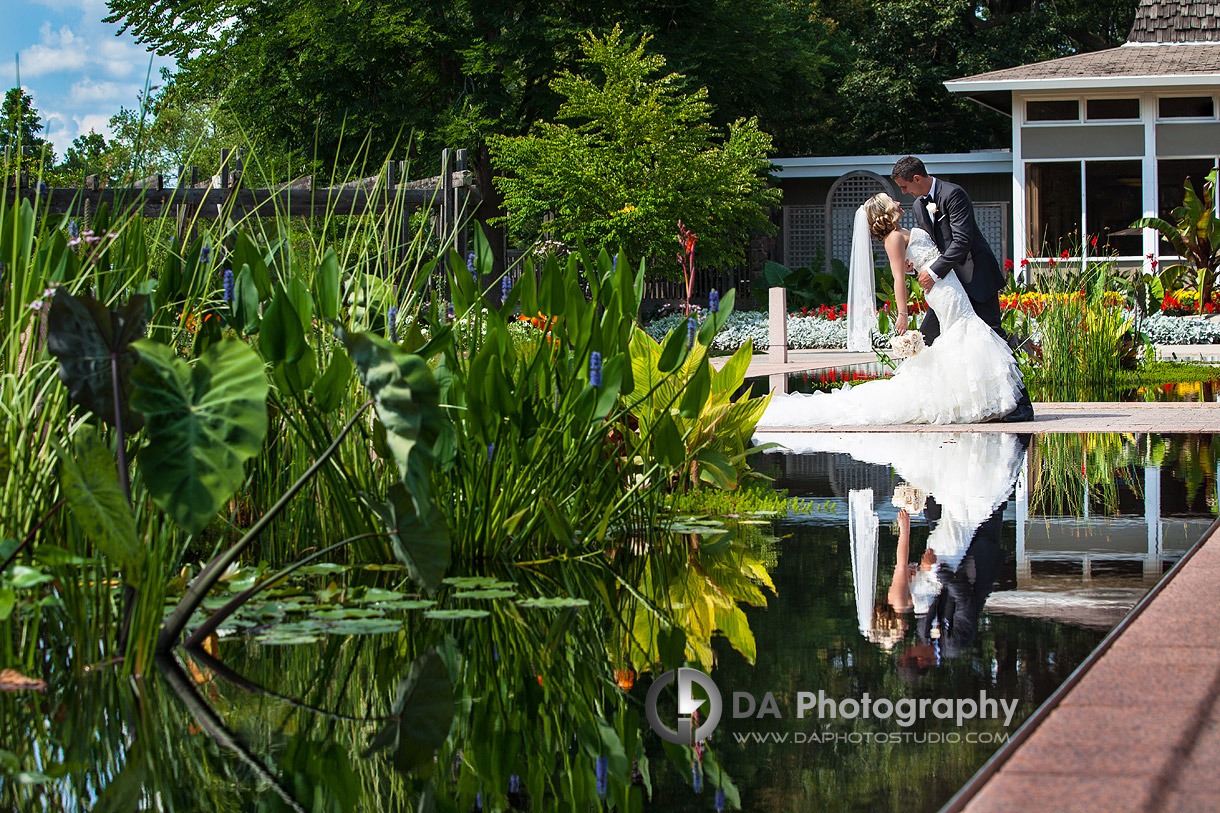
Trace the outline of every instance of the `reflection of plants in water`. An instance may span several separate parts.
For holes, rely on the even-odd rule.
[[[665,557],[653,559],[637,584],[630,587],[635,603],[632,626],[625,634],[621,658],[637,671],[646,671],[665,661],[666,640],[672,625],[684,632],[685,657],[707,671],[713,664],[712,638],[718,632],[751,663],[756,657],[756,644],[742,606],[766,607],[767,601],[762,586],[775,593],[775,587],[764,563],[752,548],[736,539],[736,532],[711,527],[712,534],[698,533],[691,536],[689,551],[685,557]]]
[[[1155,465],[1168,466],[1176,479],[1183,482],[1185,489],[1185,500],[1188,505],[1194,503],[1199,490],[1203,489],[1208,506],[1215,512],[1216,508],[1216,469],[1217,463],[1213,446],[1215,436],[1202,434],[1182,435],[1152,436],[1149,441],[1148,460]]]
[[[1029,469],[1029,500],[1031,513],[1041,515],[1083,515],[1086,508],[1100,504],[1103,513],[1115,513],[1118,505],[1118,480],[1123,480],[1138,491],[1139,479],[1131,475],[1130,469],[1143,458],[1135,435],[1110,433],[1048,434],[1038,436],[1033,447]]]
[[[74,809],[78,798],[115,798],[114,810],[136,809],[157,798],[162,809],[297,809],[321,803],[328,809],[410,809],[426,796],[459,810],[529,806],[540,810],[603,803],[621,810],[636,809],[650,796],[653,771],[643,747],[639,691],[629,696],[615,681],[621,643],[638,626],[635,616],[643,614],[673,631],[678,649],[654,652],[647,665],[666,669],[711,652],[706,613],[679,614],[665,587],[649,592],[651,574],[672,574],[664,583],[689,599],[715,603],[725,612],[710,616],[716,624],[740,597],[762,597],[753,581],[768,578],[746,545],[716,533],[692,551],[682,540],[654,540],[647,556],[620,549],[611,563],[600,558],[500,572],[496,580],[451,580],[436,597],[442,610],[409,611],[404,617],[359,618],[378,606],[320,611],[332,630],[313,645],[261,646],[248,637],[222,643],[219,662],[195,651],[180,655],[181,666],[148,675],[137,692],[111,668],[84,678],[84,692],[69,671],[55,670],[51,697],[85,696],[87,700],[50,711],[61,719],[47,726],[42,705],[5,695],[0,737],[17,747],[4,773],[39,766],[50,774],[42,784],[5,783],[3,800],[18,808],[34,803],[46,809]],[[687,774],[697,762],[710,796],[720,786],[733,807],[737,793],[711,753],[676,747],[668,756]],[[361,571],[316,573],[347,596],[385,598],[395,591],[347,583],[364,578]],[[316,596],[289,585],[285,595],[233,618],[243,626],[279,605],[314,600]],[[399,625],[393,635],[347,635],[358,621]],[[730,622],[735,645],[753,641],[743,616]],[[706,581],[694,587],[680,577],[688,562]],[[69,629],[43,643],[71,641]],[[64,743],[65,732],[81,742],[73,750]]]

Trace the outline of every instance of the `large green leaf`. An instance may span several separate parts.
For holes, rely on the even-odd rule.
[[[422,520],[412,501],[411,496],[401,484],[395,483],[390,487],[386,501],[373,503],[372,507],[389,530],[395,556],[406,567],[411,578],[426,591],[431,592],[438,588],[449,566],[451,555],[451,542],[446,524],[438,512],[430,511]]]
[[[300,319],[287,291],[281,290],[275,296],[262,318],[259,340],[259,346],[265,358],[273,362],[294,362],[301,358],[307,346]]]
[[[351,333],[338,327],[335,334],[345,346],[361,380],[373,399],[378,416],[385,427],[388,447],[397,464],[401,478],[415,501],[417,510],[425,514],[431,502],[428,478],[432,463],[431,451],[445,420],[439,404],[439,390],[435,379],[424,358],[407,353],[389,341],[372,333]]]
[[[134,515],[119,482],[115,458],[91,429],[76,433],[74,453],[66,450],[59,444],[55,443],[63,492],[73,515],[93,544],[121,568],[128,583],[138,587],[140,582],[142,553],[138,542]]]
[[[182,527],[197,534],[243,482],[243,463],[258,453],[268,428],[266,402],[269,386],[259,357],[247,345],[230,337],[210,346],[192,368],[168,347],[148,339],[133,344],[141,358],[133,373],[133,407],[143,412],[148,424],[148,439],[138,456],[145,483],[156,502]]]
[[[112,358],[116,364],[123,406],[122,415],[125,429],[134,431],[142,425],[142,418],[130,408],[131,372],[138,359],[131,344],[145,332],[147,295],[132,296],[125,305],[112,310],[88,295],[73,296],[64,287],[56,288],[48,317],[47,348],[59,361],[59,376],[73,401],[112,426],[115,421],[115,403],[112,373]]]
[[[328,320],[338,319],[340,288],[340,274],[337,258],[333,248],[328,248],[315,274],[313,285],[313,294],[318,307],[319,315]]]
[[[454,709],[452,686],[444,663],[435,650],[430,650],[413,661],[407,674],[398,684],[396,697],[391,708],[391,720],[373,739],[365,753],[366,757],[378,751],[388,749],[395,766],[401,772],[408,773],[422,766],[431,766],[436,750],[445,742],[451,727]]]

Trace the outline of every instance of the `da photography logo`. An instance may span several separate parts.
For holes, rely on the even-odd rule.
[[[683,667],[661,673],[650,687],[646,700],[646,712],[648,721],[655,732],[667,742],[686,745],[703,741],[709,737],[719,722],[722,711],[722,699],[717,686],[709,676],[697,669]],[[661,691],[676,678],[678,685],[678,712],[677,729],[673,730],[660,720],[657,705]],[[692,716],[706,702],[708,706],[702,722],[692,733]],[[706,699],[696,699],[693,692],[693,684],[698,684],[707,695]]]

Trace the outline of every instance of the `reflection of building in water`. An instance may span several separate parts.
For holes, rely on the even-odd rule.
[[[1029,471],[1034,452],[1031,446],[1004,515],[1004,548],[1015,554],[986,604],[986,612],[1046,618],[1085,627],[1111,628],[1180,557],[1200,538],[1216,517],[1206,505],[1207,494],[1191,501],[1184,484],[1168,467],[1138,464],[1121,468],[1116,486],[1117,499],[1106,513],[1099,512],[1098,499],[1082,483],[1078,515],[1032,515]],[[822,514],[812,521],[842,521],[846,518],[848,494],[854,489],[871,489],[875,495],[891,494],[900,481],[889,466],[862,462],[842,453],[766,455],[766,459],[776,467],[776,486],[794,496],[841,501],[837,520]],[[874,503],[883,527],[893,521],[895,510],[879,495]]]

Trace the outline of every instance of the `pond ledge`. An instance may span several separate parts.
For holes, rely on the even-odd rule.
[[[1030,720],[1022,730],[950,802],[944,810],[977,813],[1024,810],[1219,810],[1220,802],[1220,648],[1220,601],[1220,536],[1213,523],[1204,538],[1070,679]]]

